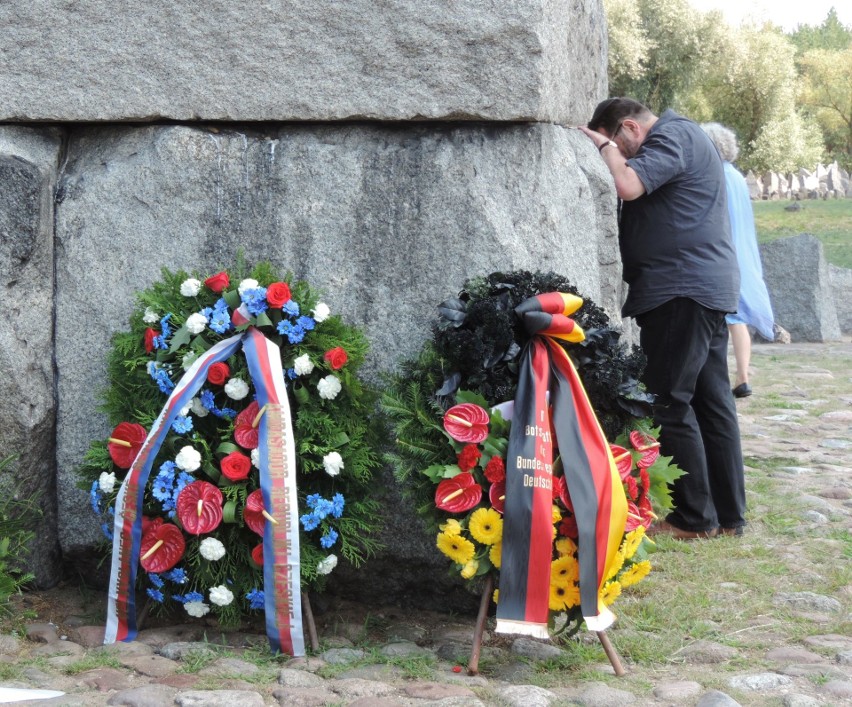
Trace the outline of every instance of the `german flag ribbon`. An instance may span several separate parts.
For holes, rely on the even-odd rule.
[[[279,348],[252,326],[244,332],[217,343],[195,361],[175,387],[149,433],[120,488],[116,500],[111,573],[108,595],[107,620],[104,644],[133,640],[137,635],[135,589],[141,542],[144,492],[154,461],[176,417],[205,383],[209,369],[214,363],[225,360],[241,349],[246,357],[250,376],[257,392],[258,405],[266,409],[259,423],[260,484],[265,509],[278,522],[265,524],[264,543],[264,593],[267,633],[272,650],[302,657],[305,653],[301,611],[299,533],[296,482],[296,459],[291,417]]]
[[[578,527],[579,589],[583,616],[589,630],[602,631],[611,624],[615,617],[600,599],[600,591],[607,578],[622,538],[627,512],[626,499],[609,446],[578,375],[561,342],[577,343],[584,339],[583,331],[569,316],[582,306],[582,299],[569,294],[553,292],[530,298],[514,309],[531,337],[522,354],[506,464],[506,485],[499,599],[496,631],[547,638],[553,534],[552,511],[553,466],[554,432]]]

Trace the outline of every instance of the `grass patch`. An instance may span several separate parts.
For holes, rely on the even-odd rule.
[[[808,200],[801,203],[804,208],[798,211],[790,212],[784,210],[791,202],[785,200],[753,202],[758,242],[763,243],[803,233],[809,233],[817,237],[823,244],[826,258],[829,262],[841,267],[852,268],[852,199],[838,199],[836,200]]]
[[[84,658],[69,665],[64,668],[63,672],[68,675],[74,675],[95,669],[108,667],[117,669],[122,668],[122,664],[114,653],[107,651],[90,651]]]

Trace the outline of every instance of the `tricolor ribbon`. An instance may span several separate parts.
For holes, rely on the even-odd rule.
[[[195,361],[175,387],[142,446],[120,488],[116,500],[112,560],[108,599],[108,613],[104,644],[133,640],[137,635],[135,589],[141,542],[144,491],[156,456],[179,412],[187,406],[206,380],[209,369],[214,363],[226,360],[241,348],[247,360],[249,373],[257,394],[258,405],[266,410],[259,422],[260,483],[265,511],[278,521],[265,523],[264,542],[264,591],[267,634],[273,651],[301,657],[305,653],[300,600],[300,562],[295,447],[290,409],[284,380],[279,348],[253,326],[244,332],[217,343]]]
[[[579,584],[582,614],[589,630],[603,631],[615,618],[599,597],[623,536],[627,512],[626,499],[611,452],[576,370],[559,341],[578,342],[585,338],[581,328],[568,317],[582,305],[582,299],[565,293],[547,293],[524,301],[515,310],[531,337],[522,354],[506,463],[506,486],[500,581],[500,599],[497,610],[497,633],[519,633],[547,639],[553,533],[552,515],[553,455],[553,432],[556,438],[579,532],[578,541]]]

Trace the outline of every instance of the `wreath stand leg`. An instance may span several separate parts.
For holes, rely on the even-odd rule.
[[[314,653],[318,652],[320,647],[314,618],[309,598],[307,592],[302,592],[301,596],[302,602],[302,609],[306,624],[311,649]]]
[[[487,613],[491,598],[494,584],[493,576],[489,573],[486,577],[475,627],[471,657],[468,666],[468,675],[473,676],[477,675],[483,634],[487,617]]]
[[[621,677],[626,674],[618,654],[609,639],[605,631],[597,631],[596,634],[599,639],[606,654],[612,666],[617,677]]]

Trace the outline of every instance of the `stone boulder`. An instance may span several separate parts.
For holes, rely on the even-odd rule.
[[[230,0],[209,0],[203,3],[89,1],[85,3],[45,0],[0,3],[0,55],[8,57],[8,67],[0,73],[0,121],[150,121],[159,119],[232,121],[451,120],[536,121],[576,124],[588,120],[597,100],[606,94],[606,21],[601,1],[537,0],[485,3],[480,0],[404,0],[378,5],[372,0],[290,0],[273,3],[234,3]]]
[[[54,427],[55,418],[53,354],[53,296],[54,290],[53,197],[61,146],[60,131],[0,125],[0,281],[4,296],[4,312],[0,320],[0,375],[3,381],[3,394],[0,398],[0,461],[10,455],[17,456],[0,474],[0,492],[5,497],[32,503],[43,512],[42,520],[29,524],[36,534],[27,558],[18,558],[34,573],[38,586],[51,586],[58,581],[60,568],[55,491]]]
[[[845,335],[852,335],[852,269],[844,268],[829,264],[828,266],[830,286],[833,294],[840,330]]]
[[[803,234],[793,237],[778,239],[761,245],[760,249],[764,272],[764,279],[768,288],[776,321],[790,332],[793,341],[816,342],[835,341],[841,338],[837,312],[835,308],[828,267],[821,242],[814,235]]]

